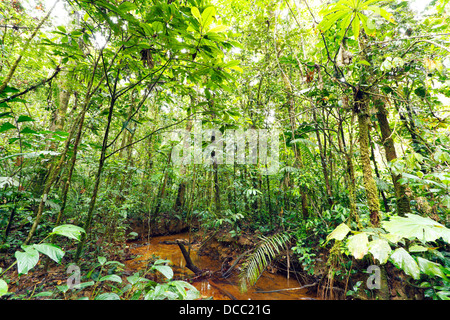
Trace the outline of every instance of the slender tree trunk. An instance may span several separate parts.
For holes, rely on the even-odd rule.
[[[218,165],[216,159],[213,164],[214,176],[214,200],[216,211],[216,212],[220,212],[221,208],[220,193],[219,181],[218,176]]]
[[[266,179],[267,195],[268,211],[270,219],[271,225],[273,224],[273,219],[272,215],[273,209],[272,211],[271,195],[271,191],[269,175],[266,175]],[[266,170],[267,168],[267,163],[266,165]]]
[[[180,173],[180,183],[178,189],[176,200],[174,206],[174,210],[177,211],[182,211],[183,207],[184,207],[186,190],[187,185],[186,172],[186,165],[188,165],[183,163],[181,164]],[[187,123],[186,128],[186,134],[190,135],[190,133],[192,129],[193,124],[191,120],[190,119]],[[187,151],[189,147],[189,137],[186,138],[188,139],[184,139],[183,144],[184,142],[183,152]],[[194,103],[194,100],[191,101]]]
[[[68,192],[76,161],[77,157],[77,152],[80,141],[81,140],[82,130],[84,122],[84,118],[85,114],[83,112],[78,128],[77,136],[76,137],[73,148],[73,152],[72,156],[69,170],[64,184],[63,193],[63,197],[60,211],[59,211],[56,222],[56,226],[60,224],[66,207],[67,199]]]
[[[284,85],[287,95],[287,102],[289,117],[290,126],[292,134],[292,139],[295,139],[296,122],[295,113],[295,103],[293,91],[290,80],[288,76],[282,68],[280,64],[278,64],[280,70],[282,75]],[[302,215],[305,220],[309,215],[308,208],[308,200],[307,193],[300,186],[300,191]],[[295,156],[295,166],[302,170],[303,168],[303,163],[300,152],[294,143],[293,148]],[[278,62],[283,50],[284,49],[278,47],[276,43],[275,48],[277,52],[276,57]],[[273,11],[269,13],[273,16]]]
[[[390,127],[387,116],[387,111],[384,104],[381,100],[377,99],[375,102],[377,109],[377,117],[381,133],[383,148],[384,146],[386,160],[389,163],[397,159],[397,156],[391,130]],[[400,216],[403,216],[407,213],[411,212],[410,204],[410,200],[406,193],[406,186],[401,184],[399,181],[402,175],[396,175],[391,170],[391,175],[394,187],[396,197],[397,211]]]
[[[156,219],[160,209],[163,198],[164,200],[167,182],[169,179],[169,175],[168,177],[169,172],[168,171],[168,167],[170,166],[171,160],[172,148],[171,151],[169,153],[167,166],[165,170],[165,172],[160,191],[159,190],[158,196],[156,200],[157,201],[154,212],[153,213],[153,219]]]
[[[348,181],[348,189],[349,199],[350,213],[349,220],[351,221],[353,217],[358,226],[359,224],[359,217],[357,212],[356,201],[356,183],[354,169],[352,154],[353,156],[353,150],[352,135],[350,132],[350,146],[347,148],[341,119],[339,126],[339,131],[341,136],[340,140],[338,135],[338,141],[340,148],[341,152],[343,152],[345,156],[346,168],[347,177]],[[347,98],[343,97],[342,101],[343,101],[344,106],[347,106]],[[354,113],[352,113],[351,124],[351,128],[353,127],[354,117]]]
[[[53,185],[62,169],[64,163],[69,149],[71,144],[75,129],[81,120],[84,116],[84,114],[87,110],[87,103],[80,113],[77,119],[72,126],[66,141],[65,147],[59,158],[58,162],[51,166],[49,174],[44,186],[42,195],[41,199],[35,219],[27,237],[27,238],[24,242],[25,246],[29,243],[35,232],[42,216],[43,210],[49,193]]]
[[[11,210],[10,215],[9,217],[7,226],[3,234],[2,242],[5,243],[6,243],[7,238],[11,228],[13,220],[15,216],[17,208],[16,205],[15,201],[14,200],[14,204]]]
[[[62,72],[58,82],[57,81],[56,96],[56,108],[53,112],[51,122],[49,128],[52,131],[62,131],[64,128],[65,120],[69,103],[70,98],[72,91],[69,78],[70,74],[67,70]],[[50,150],[56,150],[57,146],[56,142],[52,142],[50,146]]]
[[[105,133],[104,135],[99,163],[95,179],[94,187],[92,196],[90,201],[86,219],[84,225],[85,233],[82,234],[81,239],[78,245],[74,260],[77,261],[80,257],[83,248],[92,223],[94,210],[97,198],[99,188],[100,184],[101,175],[105,161],[106,157],[106,153],[108,142],[109,133],[111,124],[114,107],[116,101],[114,96],[115,92],[114,93],[110,103],[109,111]]]
[[[370,137],[370,134],[369,137],[369,141],[371,152],[371,157],[374,167],[375,174],[378,179],[381,180],[381,177],[378,168],[377,162],[375,156],[374,147]],[[390,210],[386,196],[384,191],[380,189],[380,194],[382,198],[384,206],[386,212],[389,212]]]
[[[288,94],[287,100],[289,116],[290,126],[291,127],[292,139],[295,139],[295,135],[296,123],[295,125],[294,97],[292,93],[292,89],[290,85],[289,80],[283,72],[283,77],[284,81]],[[301,187],[300,189],[302,214],[305,219],[309,216],[308,207],[308,199],[305,191]],[[303,168],[303,163],[300,152],[295,144],[291,147],[293,147],[295,158],[295,164],[301,171]]]
[[[319,151],[324,178],[328,200],[328,203],[330,207],[333,205],[333,201],[332,192],[330,184],[327,166],[323,148],[322,145],[318,127],[317,122],[317,118],[315,109],[313,107],[313,118],[316,124],[316,135],[318,143]]]

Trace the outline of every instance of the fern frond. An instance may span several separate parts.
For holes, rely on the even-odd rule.
[[[257,281],[263,272],[270,263],[275,258],[291,239],[291,233],[283,232],[284,233],[279,233],[269,237],[261,236],[261,240],[254,251],[248,256],[243,264],[243,267],[240,274],[240,287],[243,292],[247,291],[247,285],[253,286]]]
[[[291,141],[291,144],[295,143],[301,154],[304,162],[306,163],[304,164],[309,164],[314,163],[314,150],[317,145],[315,143],[308,139],[299,138]]]

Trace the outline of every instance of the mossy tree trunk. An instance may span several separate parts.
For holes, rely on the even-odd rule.
[[[380,210],[378,193],[376,184],[373,176],[370,158],[369,131],[369,122],[370,118],[367,106],[367,100],[365,100],[361,92],[358,92],[355,97],[354,106],[358,119],[360,151],[360,160],[363,173],[363,178],[370,215],[370,224],[375,227],[379,226],[380,218],[379,210]]]

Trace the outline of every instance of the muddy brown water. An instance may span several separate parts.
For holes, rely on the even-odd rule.
[[[226,279],[211,278],[193,281],[192,283],[200,292],[203,298],[211,297],[215,300],[230,300],[230,296],[234,297],[238,300],[295,300],[316,299],[316,297],[307,293],[307,289],[293,290],[286,290],[277,292],[263,293],[259,291],[270,291],[293,288],[297,288],[302,286],[297,280],[292,278],[288,279],[283,275],[272,273],[265,271],[254,286],[249,288],[245,293],[240,291],[238,275],[238,271],[234,270],[232,275]],[[185,261],[177,244],[166,244],[163,242],[174,242],[178,239],[189,239],[188,233],[165,236],[152,237],[149,242],[138,242],[136,247],[130,249],[132,254],[137,255],[135,259],[129,260],[125,262],[127,268],[133,271],[141,270],[145,270],[149,260],[154,256],[171,261],[171,265],[174,271],[175,278],[187,281],[195,276],[194,273],[185,267]],[[212,271],[218,271],[221,267],[221,262],[204,255],[198,255],[193,246],[190,253],[192,261],[201,269],[208,269]]]

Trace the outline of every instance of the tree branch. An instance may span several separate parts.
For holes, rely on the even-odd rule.
[[[41,20],[23,46],[17,58],[14,62],[12,66],[0,87],[0,93],[3,92],[6,87],[11,79],[22,58],[29,46],[32,40],[36,35],[41,27],[48,18],[55,7],[59,0],[56,0],[56,1],[48,12]]]
[[[148,138],[154,134],[158,132],[171,127],[179,124],[185,121],[190,118],[194,115],[201,112],[195,112],[186,117],[181,120],[171,124],[164,127],[161,127],[151,132],[142,138],[135,141],[112,152],[105,157],[105,160],[119,151],[138,143]]]
[[[10,101],[27,93],[48,82],[52,81],[52,80],[61,70],[61,69],[58,65],[51,77],[48,78],[43,80],[35,85],[34,85],[19,93],[15,94],[0,101],[0,104],[3,103]]]

